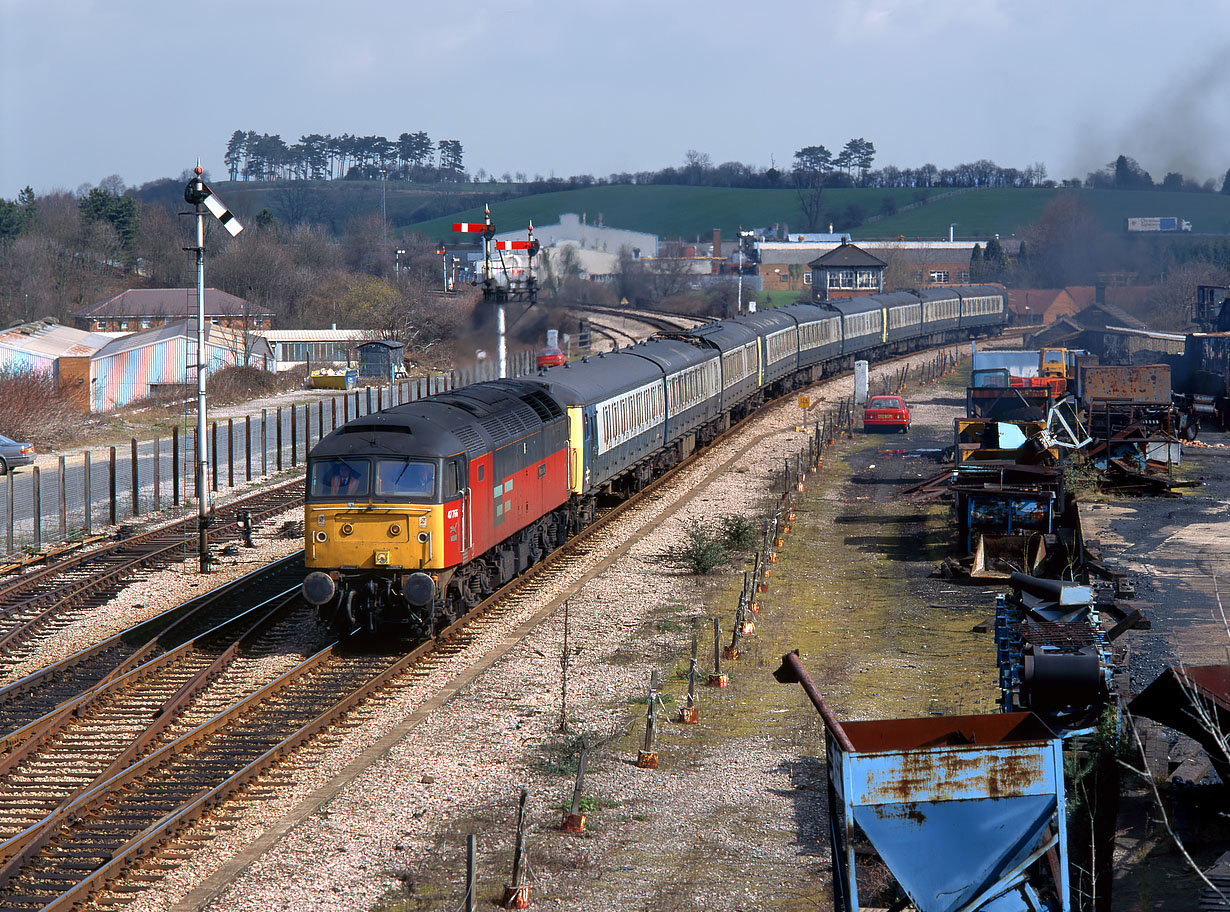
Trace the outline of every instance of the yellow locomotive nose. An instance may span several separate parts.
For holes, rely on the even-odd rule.
[[[357,509],[353,506],[324,504],[308,506],[305,533],[306,564],[310,568],[352,570],[373,569],[427,569],[437,563],[440,556],[433,553],[433,546],[440,538],[432,532],[442,525],[442,518],[435,515],[439,510],[426,505],[409,507],[405,505],[371,506]]]

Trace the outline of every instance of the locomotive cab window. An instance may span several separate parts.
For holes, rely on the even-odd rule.
[[[366,497],[370,489],[370,462],[366,459],[325,458],[313,460],[311,466],[309,492],[310,497]]]
[[[443,468],[443,499],[447,501],[456,498],[466,486],[466,471],[462,460],[454,458],[445,462]]]
[[[377,461],[377,477],[376,492],[377,496],[394,497],[431,498],[435,490],[435,477],[436,467],[432,463],[408,459],[382,458]]]

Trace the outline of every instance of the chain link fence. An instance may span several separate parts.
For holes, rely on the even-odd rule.
[[[56,543],[74,540],[158,511],[177,512],[196,505],[196,423],[188,427],[175,426],[169,436],[130,440],[127,446],[92,448],[60,457],[52,469],[37,466],[0,476],[0,554],[6,560]],[[207,430],[208,480],[211,492],[223,493],[301,467],[310,448],[329,432],[356,417],[498,376],[498,364],[483,361],[475,368],[377,386],[327,393],[312,402],[265,409],[238,417],[211,421]],[[532,350],[509,355],[508,376],[524,376],[536,369]]]

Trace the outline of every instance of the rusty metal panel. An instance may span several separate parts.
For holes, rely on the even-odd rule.
[[[1167,364],[1141,365],[1090,366],[1082,368],[1080,398],[1088,406],[1096,402],[1109,400],[1136,403],[1163,404],[1171,402],[1171,371]]]
[[[852,835],[860,829],[914,904],[922,912],[949,912],[982,907],[991,900],[1017,891],[1034,876],[1049,876],[1041,861],[1048,848],[1057,849],[1059,881],[1052,886],[1063,910],[1068,908],[1062,748],[1060,740],[1032,713],[1005,714],[842,723],[849,749],[828,738],[829,773],[842,824],[834,828],[835,870],[844,881],[838,885],[839,907],[854,911],[863,908],[853,873],[857,865]]]

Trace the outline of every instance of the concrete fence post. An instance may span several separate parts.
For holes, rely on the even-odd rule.
[[[529,907],[528,888],[524,878],[526,861],[525,855],[526,835],[528,823],[527,816],[528,790],[523,787],[520,791],[518,817],[514,855],[512,881],[511,885],[506,885],[503,906],[507,908],[525,909]]]
[[[59,509],[59,541],[63,542],[67,540],[67,512],[66,497],[65,458],[62,454],[58,459],[58,487]]]
[[[138,443],[135,437],[130,439],[130,467],[131,497],[132,501],[131,506],[132,517],[135,518],[139,516],[139,483],[138,460]]]
[[[180,443],[179,428],[176,424],[172,430],[172,492],[173,506],[178,507],[180,502]]]
[[[476,872],[476,835],[472,833],[467,835],[467,858],[466,887],[463,905],[465,912],[475,912]]]
[[[88,537],[92,532],[92,502],[91,479],[91,457],[90,452],[87,448],[83,454],[84,464],[83,493],[85,505],[84,528],[85,533]]]
[[[643,769],[656,769],[658,765],[658,755],[654,745],[656,733],[656,703],[658,698],[659,682],[659,674],[656,668],[651,671],[651,675],[648,695],[644,747],[639,753],[636,766]]]
[[[34,525],[33,530],[34,537],[33,542],[33,547],[36,552],[42,551],[42,520],[41,497],[41,474],[38,466],[34,466],[32,470],[32,496]]]
[[[719,617],[713,617],[714,647],[713,651],[714,661],[714,670],[710,675],[708,681],[709,686],[722,688],[728,686],[728,677],[721,669],[722,654],[721,641],[721,621]]]
[[[113,526],[117,524],[117,476],[116,449],[113,445],[109,450],[109,524]]]

